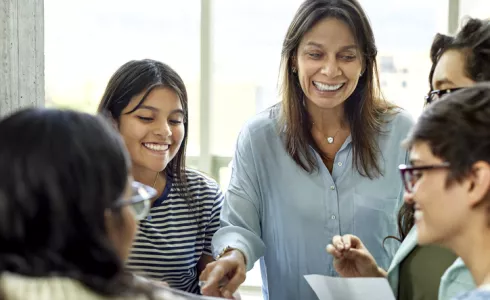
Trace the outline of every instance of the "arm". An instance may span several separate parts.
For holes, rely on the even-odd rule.
[[[201,280],[207,280],[207,284],[202,289],[203,294],[214,296],[220,296],[219,289],[219,282],[224,278],[231,278],[229,282],[223,289],[230,293],[222,293],[225,297],[236,290],[244,280],[246,270],[250,270],[258,259],[264,255],[265,246],[261,238],[261,205],[259,181],[257,174],[256,162],[248,129],[244,128],[239,136],[232,167],[232,175],[221,213],[221,228],[215,234],[212,242],[215,255],[223,254],[223,249],[230,247],[237,250],[228,252],[215,263],[211,263],[201,275]]]
[[[204,244],[205,242],[203,253],[197,265],[197,271],[199,276],[209,263],[214,262],[215,260],[212,254],[212,239],[217,230],[220,228],[220,215],[224,198],[222,193],[217,184],[216,183],[215,190],[214,203],[211,212],[210,218],[205,230],[205,237]]]

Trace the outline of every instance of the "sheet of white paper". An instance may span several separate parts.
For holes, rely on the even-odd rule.
[[[395,300],[393,293],[386,279],[384,278],[346,278],[332,277],[320,275],[304,275],[305,278],[320,300]]]

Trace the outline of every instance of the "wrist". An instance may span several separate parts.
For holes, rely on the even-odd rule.
[[[245,254],[239,249],[234,248],[227,246],[222,251],[216,258],[216,260],[227,257],[234,256],[238,257],[241,261],[243,261],[246,266],[247,264],[247,260]]]

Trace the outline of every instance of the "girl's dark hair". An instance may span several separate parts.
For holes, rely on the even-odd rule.
[[[432,80],[434,71],[438,61],[444,52],[448,50],[462,50],[466,56],[465,67],[466,76],[477,82],[490,81],[490,20],[483,20],[475,18],[468,18],[459,32],[454,36],[449,36],[441,34],[436,34],[430,52],[430,56],[432,63],[429,79],[429,83],[432,90]]]
[[[317,23],[326,18],[335,18],[342,21],[349,27],[355,38],[362,54],[362,60],[364,72],[354,92],[345,102],[345,110],[350,126],[352,136],[354,164],[361,175],[372,178],[383,174],[378,162],[380,149],[377,143],[376,135],[381,133],[384,114],[396,107],[381,99],[376,60],[377,50],[372,30],[367,17],[357,0],[306,0],[297,11],[284,39],[282,50],[281,77],[280,81],[282,98],[281,127],[285,129],[285,146],[288,153],[302,169],[308,172],[318,170],[317,162],[309,148],[311,144],[317,152],[322,154],[311,135],[312,121],[303,104],[304,94],[298,81],[297,75],[292,71],[300,42],[305,34],[313,28]]]
[[[429,81],[430,89],[433,90],[432,81],[434,72],[438,62],[443,53],[448,50],[460,50],[464,52],[466,57],[465,66],[466,76],[476,82],[490,81],[490,20],[483,20],[469,17],[466,21],[460,31],[454,36],[449,36],[441,34],[436,34],[431,47],[430,54],[432,65],[429,76]],[[413,206],[404,203],[401,208],[397,216],[400,238],[402,242],[412,228],[414,224],[413,218],[414,210]]]
[[[192,200],[188,195],[187,180],[185,162],[185,156],[189,125],[188,122],[188,98],[186,89],[182,79],[171,67],[161,62],[149,59],[130,61],[123,65],[113,74],[108,83],[98,108],[98,112],[107,116],[118,122],[123,111],[134,97],[140,93],[145,92],[143,96],[136,107],[125,114],[130,114],[137,110],[144,102],[146,98],[153,89],[158,87],[169,88],[177,94],[181,102],[184,113],[184,135],[182,143],[175,157],[169,163],[165,170],[167,176],[178,179],[174,186],[182,198]]]
[[[121,197],[128,182],[129,159],[119,136],[103,118],[77,112],[31,108],[20,111],[0,121],[0,273],[9,272],[32,277],[60,276],[73,278],[99,294],[106,295],[119,295],[146,293],[132,285],[131,277],[124,272],[123,263],[107,235],[104,213]],[[115,216],[121,216],[116,209]]]

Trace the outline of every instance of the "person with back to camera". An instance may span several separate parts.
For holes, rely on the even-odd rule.
[[[334,237],[332,244],[328,247],[328,251],[336,257],[336,270],[343,276],[386,276],[394,292],[398,299],[433,299],[448,300],[460,293],[474,288],[475,284],[468,270],[460,258],[456,259],[456,255],[452,251],[436,246],[417,246],[417,232],[413,217],[414,207],[409,203],[405,203],[400,210],[398,215],[399,233],[402,242],[387,273],[376,266],[373,259],[358,238],[354,236]],[[456,36],[436,35],[431,48],[430,55],[433,64],[429,76],[430,90],[425,103],[430,104],[437,101],[447,94],[472,86],[477,82],[490,81],[490,21],[472,18],[468,18]],[[354,248],[348,255],[343,251]],[[345,250],[335,251],[337,245]]]
[[[200,278],[207,283],[202,288],[203,294],[228,297],[244,280],[246,270],[250,270],[256,261],[261,258],[264,299],[318,299],[303,277],[310,273],[336,276],[332,258],[324,252],[324,241],[342,233],[353,233],[362,237],[380,265],[387,268],[399,244],[393,242],[382,248],[383,237],[396,234],[395,212],[402,202],[403,187],[397,172],[397,165],[406,163],[407,151],[399,146],[414,122],[406,113],[380,97],[376,63],[377,51],[370,23],[357,0],[309,0],[301,4],[287,32],[282,49],[281,83],[282,102],[248,122],[239,135],[232,167],[232,174],[221,217],[223,227],[217,231],[213,239],[214,254],[218,257],[217,261],[209,264]]]
[[[136,280],[133,275],[125,270],[124,263],[129,254],[139,221],[147,216],[150,206],[150,199],[157,193],[152,188],[134,181],[131,175],[131,165],[122,141],[111,125],[102,118],[78,112],[30,108],[22,110],[0,120],[0,300],[51,300],[82,299],[86,300],[127,299],[184,300],[169,289],[155,286],[149,281]]]

